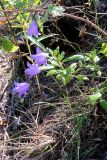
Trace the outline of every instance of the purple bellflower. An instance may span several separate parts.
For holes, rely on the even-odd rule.
[[[34,20],[33,20],[30,25],[27,33],[29,37],[30,36],[33,36],[38,37],[40,34],[37,24]]]
[[[38,66],[43,65],[47,65],[47,62],[46,53],[42,52],[42,51],[38,46],[36,49],[37,54],[33,55],[31,55],[31,58],[36,61],[36,64],[40,65]]]
[[[38,65],[37,64],[33,64],[35,65],[29,63],[28,61],[27,64],[28,68],[25,70],[25,74],[29,75],[30,79],[31,78],[34,76],[35,76],[40,73],[40,69]]]
[[[29,83],[24,82],[22,83],[14,82],[15,87],[11,90],[13,91],[11,92],[16,93],[20,96],[21,96],[25,95],[27,91],[28,91],[30,86]]]

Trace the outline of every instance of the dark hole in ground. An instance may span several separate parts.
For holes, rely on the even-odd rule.
[[[43,41],[43,44],[47,47],[54,49],[59,46],[60,47],[60,51],[70,52],[74,51],[73,46],[75,49],[78,45],[76,47],[76,43],[78,43],[80,38],[79,37],[79,31],[75,28],[78,28],[78,22],[69,18],[63,17],[65,18],[61,18],[55,21],[49,21],[44,24],[44,33],[48,35],[48,34],[53,33],[58,35],[54,37],[56,38],[48,38],[48,39]]]
[[[83,4],[89,1],[87,0],[61,0],[61,4],[66,6],[70,6],[81,5],[85,5]],[[56,0],[56,2],[57,2],[57,1]]]

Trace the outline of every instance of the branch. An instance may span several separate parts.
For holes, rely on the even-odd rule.
[[[13,10],[5,9],[6,10],[0,9],[0,12],[7,13],[12,13],[10,14],[14,13],[18,13],[18,12],[22,13],[29,12],[46,12],[46,9],[42,8],[29,8],[25,9],[22,9],[24,10],[18,9],[11,9]]]
[[[63,13],[62,16],[65,17],[69,17],[69,18],[77,20],[82,21],[90,25],[94,28],[100,33],[104,36],[106,36],[107,38],[107,32],[106,32],[98,26],[88,19],[87,19],[77,16],[71,14]]]

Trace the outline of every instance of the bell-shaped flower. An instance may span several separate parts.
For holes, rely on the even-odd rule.
[[[11,90],[13,91],[11,92],[16,93],[20,96],[21,96],[25,95],[28,90],[29,90],[30,84],[25,82],[22,83],[14,82],[15,87]]]
[[[35,21],[36,20],[33,20],[30,25],[27,33],[29,37],[30,36],[38,37],[40,34],[37,24]]]
[[[31,78],[34,76],[38,75],[40,72],[41,71],[39,66],[37,64],[33,64],[35,65],[29,63],[28,61],[27,64],[28,68],[25,70],[25,74],[29,75],[30,79]]]
[[[36,49],[37,54],[33,55],[31,55],[31,58],[36,61],[36,64],[40,65],[38,66],[43,65],[47,65],[47,54],[43,52],[42,51],[38,46]]]

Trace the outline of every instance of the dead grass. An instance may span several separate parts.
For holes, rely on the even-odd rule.
[[[42,76],[39,77],[41,90],[42,91],[42,95],[39,94],[38,88],[35,79],[31,80],[32,89],[28,95],[27,94],[24,101],[23,101],[15,95],[11,94],[6,98],[6,104],[4,104],[4,110],[6,110],[5,118],[7,119],[5,123],[1,125],[3,130],[1,133],[1,143],[0,147],[1,155],[1,160],[7,159],[8,160],[27,160],[31,159],[40,160],[49,160],[47,159],[57,160],[60,156],[64,157],[65,155],[68,157],[69,150],[70,146],[73,154],[72,157],[79,157],[80,143],[80,131],[84,122],[87,118],[87,116],[90,112],[90,107],[86,103],[87,97],[89,93],[89,90],[87,86],[83,85],[80,88],[76,83],[72,83],[66,87],[61,86],[54,78],[45,78]],[[8,82],[9,82],[8,87],[11,91],[13,81],[15,76],[19,75],[18,73],[22,73],[22,68],[20,72],[20,67],[15,67],[15,71],[13,70],[11,77]],[[18,63],[14,64],[18,66]],[[2,98],[5,98],[4,94]],[[21,78],[25,79],[23,76]]]

